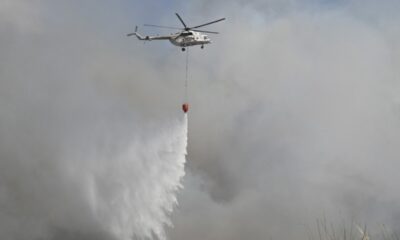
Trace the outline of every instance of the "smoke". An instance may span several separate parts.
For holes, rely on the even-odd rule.
[[[2,177],[13,175],[12,188],[16,192],[25,181],[35,183],[35,172],[53,173],[37,185],[51,185],[46,189],[59,189],[52,181],[61,177],[52,170],[56,165],[52,159],[64,158],[56,163],[103,155],[117,160],[130,148],[132,141],[153,138],[156,129],[163,131],[164,124],[149,126],[148,122],[167,122],[180,111],[184,71],[184,54],[167,42],[141,43],[124,35],[144,23],[180,26],[173,12],[178,12],[190,26],[225,16],[228,20],[205,28],[222,34],[211,36],[213,43],[202,49],[190,48],[189,97],[191,116],[188,148],[189,160],[182,193],[179,197],[180,207],[173,214],[174,228],[167,231],[172,239],[306,239],[305,224],[314,225],[316,219],[326,215],[327,221],[354,221],[374,232],[374,225],[383,223],[397,231],[400,217],[398,182],[400,131],[399,78],[400,60],[399,1],[339,0],[195,1],[180,2],[172,1],[82,1],[16,0],[0,6],[0,85],[0,145]],[[93,222],[90,211],[70,205],[56,216],[66,216],[53,230],[55,238],[107,238],[100,221]],[[48,194],[39,191],[33,198],[42,200],[44,206],[31,205],[32,198],[17,197],[26,200],[21,211],[32,212],[29,216],[39,216],[41,212],[57,213],[57,207],[48,206],[55,196],[66,196],[58,202],[68,202],[76,191],[70,190],[47,199]],[[142,34],[170,34],[169,30],[140,28]],[[43,218],[31,217],[31,228],[40,233]],[[7,224],[29,227],[15,221]],[[15,208],[8,206],[1,208],[3,212]],[[25,173],[14,175],[21,167]],[[103,149],[105,154],[96,153],[97,149]]]
[[[132,42],[126,39],[123,31],[110,33],[106,36],[115,36],[112,40],[102,37],[93,29],[94,25],[89,20],[76,23],[76,19],[82,19],[88,12],[79,13],[84,5],[65,2],[54,4],[44,1],[1,1],[0,6],[1,57],[0,75],[0,239],[31,240],[55,239],[60,240],[121,239],[165,239],[164,227],[171,224],[169,216],[177,203],[176,194],[182,187],[180,182],[183,176],[187,141],[187,117],[176,119],[177,114],[181,115],[180,102],[175,102],[170,96],[182,91],[175,82],[169,82],[174,90],[161,95],[153,94],[166,86],[164,74],[152,74],[156,68],[145,63],[138,56],[132,61],[131,56],[141,52],[131,49],[129,55],[124,52]],[[85,5],[87,10],[97,12],[105,6],[97,3]],[[167,99],[173,108],[169,109],[158,105]],[[125,46],[118,49],[118,44],[124,41]]]
[[[397,1],[351,1],[292,1],[282,9],[275,5],[289,1],[236,1],[227,5],[221,2],[211,6],[199,2],[193,9],[204,9],[198,17],[225,16],[228,21],[213,29],[221,30],[222,34],[213,38],[215,45],[205,47],[208,52],[207,60],[218,59],[210,66],[199,67],[196,76],[207,74],[207,78],[192,83],[198,91],[194,101],[198,103],[192,114],[189,149],[190,158],[189,167],[195,180],[187,180],[181,202],[181,210],[174,215],[175,228],[171,232],[172,239],[185,239],[197,236],[202,239],[306,239],[305,226],[315,226],[315,219],[324,216],[330,221],[341,224],[344,218],[348,224],[353,219],[362,225],[366,223],[371,232],[380,232],[379,223],[398,231],[399,216],[398,169],[400,135],[399,128],[399,28],[394,27],[400,20],[392,14],[400,9]]]

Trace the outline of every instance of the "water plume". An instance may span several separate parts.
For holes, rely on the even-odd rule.
[[[164,225],[171,225],[169,216],[177,202],[176,193],[182,186],[180,182],[185,173],[184,168],[187,143],[187,114],[182,121],[178,121],[165,128],[157,130],[153,136],[145,136],[142,140],[135,139],[130,146],[110,163],[108,159],[102,161],[103,165],[96,166],[93,180],[89,192],[93,194],[91,205],[93,211],[99,217],[106,228],[115,235],[127,240],[133,236],[150,238],[154,235],[161,239],[165,239]]]
[[[165,239],[164,227],[171,224],[169,215],[177,203],[176,192],[182,188],[181,180],[185,173],[184,168],[187,143],[187,115],[181,119],[161,124],[147,124],[134,131],[128,129],[123,141],[112,136],[94,140],[91,144],[87,143],[84,150],[71,151],[72,145],[61,151],[56,151],[52,155],[50,144],[46,143],[48,148],[22,149],[7,154],[20,154],[19,158],[5,158],[7,152],[3,151],[0,169],[0,239],[30,239],[116,239],[120,240],[137,239]],[[35,152],[47,151],[52,156],[42,157],[35,156]]]

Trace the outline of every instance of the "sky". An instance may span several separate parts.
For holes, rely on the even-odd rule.
[[[0,173],[0,178],[13,179],[11,191],[24,187],[24,181],[36,181],[31,172],[51,170],[53,160],[83,152],[94,141],[107,137],[118,140],[113,147],[117,148],[132,134],[142,137],[155,133],[146,124],[160,124],[180,115],[183,96],[185,54],[167,41],[143,43],[125,36],[138,24],[141,34],[170,34],[168,30],[145,28],[142,24],[181,26],[173,13],[178,12],[190,26],[224,17],[226,21],[204,28],[221,34],[211,36],[213,43],[202,48],[190,48],[189,85],[189,100],[191,108],[189,115],[188,153],[183,188],[178,195],[179,204],[171,216],[173,227],[166,227],[168,239],[234,240],[239,239],[308,239],[307,228],[315,229],[316,218],[325,218],[335,224],[355,222],[368,225],[371,232],[379,232],[382,224],[394,231],[399,231],[400,213],[400,193],[398,189],[400,160],[400,37],[399,20],[400,2],[393,0],[346,0],[182,1],[100,1],[0,0]],[[110,239],[89,221],[82,220],[80,239]],[[62,239],[78,239],[74,228],[65,223],[53,238]],[[28,201],[20,212],[35,216],[44,211]],[[71,214],[72,220],[86,214],[76,208]],[[8,202],[6,193],[0,187],[0,203]],[[12,212],[15,206],[0,205],[2,212]],[[29,197],[43,198],[28,192]],[[53,181],[50,175],[43,183]],[[21,234],[20,239],[29,239]],[[3,213],[1,221],[6,221]]]

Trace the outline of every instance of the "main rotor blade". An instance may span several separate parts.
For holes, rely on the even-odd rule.
[[[175,13],[178,18],[181,22],[185,28],[186,30],[188,28],[178,13]]]
[[[203,30],[192,30],[192,31],[205,33],[218,34],[220,33],[218,32],[209,31]]]
[[[225,18],[223,18],[207,23],[193,27],[189,28],[192,29],[193,29],[201,27],[212,24],[225,20]]]
[[[162,26],[150,24],[144,24],[144,26],[151,27],[163,28],[170,29],[174,29],[183,30],[185,29],[174,27]]]

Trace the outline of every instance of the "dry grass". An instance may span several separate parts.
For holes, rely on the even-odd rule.
[[[321,219],[316,219],[316,230],[313,231],[311,227],[307,227],[307,234],[309,240],[400,240],[399,235],[395,232],[390,231],[385,225],[380,225],[380,230],[376,233],[370,233],[365,224],[364,227],[362,227],[353,221],[349,224],[341,223],[343,224],[336,225],[332,223],[328,223],[325,218]]]

